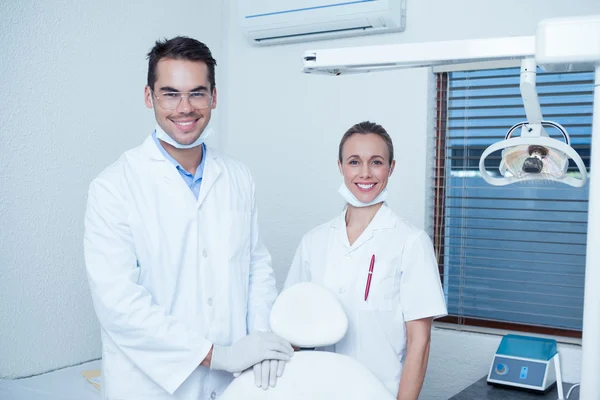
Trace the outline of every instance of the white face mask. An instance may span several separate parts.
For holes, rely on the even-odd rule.
[[[181,144],[177,142],[162,129],[158,123],[156,125],[156,137],[164,142],[169,144],[174,147],[180,149],[187,149],[196,147],[200,145],[205,142],[207,138],[214,134],[214,129],[212,129],[210,121],[209,122],[199,137],[192,143],[187,145]],[[154,108],[152,97],[151,102]]]
[[[342,176],[342,183],[338,191],[342,196],[346,202],[355,207],[365,207],[377,204],[386,200],[387,198],[387,187],[382,190],[376,198],[372,201],[368,203],[364,203],[358,200],[347,187],[344,181],[344,179]]]
[[[177,142],[170,136],[157,124],[155,129],[157,138],[171,145],[176,148],[181,149],[187,149],[196,147],[204,143],[206,139],[212,135],[214,132],[209,123],[202,133],[193,143],[186,145],[181,144]]]

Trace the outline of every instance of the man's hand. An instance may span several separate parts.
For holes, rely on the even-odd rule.
[[[280,368],[277,362],[274,375],[276,380],[277,371],[281,370],[282,373],[286,361],[290,359],[293,355],[293,348],[289,343],[273,333],[265,332],[253,332],[241,339],[237,342],[230,346],[226,346],[214,345],[212,354],[211,369],[222,370],[234,373],[245,370],[258,364],[261,365],[261,383],[264,372],[262,370],[262,362],[266,361],[269,367],[265,369],[269,372],[271,369],[269,361],[283,361],[283,366]]]
[[[285,366],[286,361],[278,360],[266,360],[261,363],[257,364],[253,366],[255,381],[255,385],[265,390],[271,387],[275,387],[277,382],[277,378],[282,376]]]
[[[277,382],[277,378],[282,376],[284,371],[286,362],[281,360],[265,360],[253,366],[255,385],[265,390],[269,387],[275,387]],[[240,376],[242,372],[237,372],[232,375],[236,378]]]

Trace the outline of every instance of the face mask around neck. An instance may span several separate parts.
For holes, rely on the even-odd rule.
[[[342,176],[342,182],[340,187],[338,191],[347,203],[355,207],[365,207],[377,204],[383,202],[387,199],[387,187],[382,190],[376,198],[372,201],[368,203],[364,203],[358,200],[347,187],[344,181],[344,179]]]
[[[180,149],[187,149],[196,147],[200,145],[206,141],[206,139],[214,134],[214,130],[210,126],[210,122],[202,133],[193,143],[186,145],[181,144],[177,142],[170,136],[157,124],[155,129],[156,129],[156,137],[164,142],[169,144],[174,147]]]

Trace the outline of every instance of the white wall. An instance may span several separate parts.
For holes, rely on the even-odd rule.
[[[419,226],[424,226],[426,199],[425,153],[428,118],[428,72],[422,69],[332,78],[300,74],[300,54],[307,48],[532,34],[539,18],[600,12],[598,0],[542,0],[490,2],[471,0],[409,0],[407,31],[399,34],[253,49],[243,39],[237,23],[234,1],[149,1],[138,4],[111,0],[97,3],[57,1],[51,2],[0,2],[0,38],[4,48],[0,63],[0,129],[4,138],[0,168],[0,378],[25,376],[99,357],[98,328],[85,279],[82,251],[82,223],[87,186],[92,178],[127,149],[138,144],[153,126],[152,113],[144,108],[142,94],[147,68],[145,56],[156,38],[184,34],[206,41],[218,60],[219,108],[220,144],[251,167],[256,180],[263,235],[272,252],[279,285],[283,281],[297,243],[304,232],[336,214],[343,204],[336,192],[340,181],[336,168],[337,144],[343,132],[354,123],[368,118],[384,124],[395,140],[398,166],[391,183],[391,203],[398,213]],[[422,398],[445,399],[484,374],[501,337],[435,329],[429,373]],[[575,346],[562,346],[566,380],[578,380],[580,349]],[[231,6],[229,17],[221,19]]]
[[[221,95],[221,111],[225,116],[223,120],[224,144],[229,153],[243,160],[251,167],[256,181],[263,237],[272,253],[279,286],[283,282],[297,243],[307,230],[331,218],[341,210],[342,202],[336,192],[340,181],[336,166],[337,145],[344,131],[354,123],[367,119],[375,120],[387,128],[394,140],[398,165],[390,184],[391,204],[398,213],[419,226],[425,227],[425,210],[431,201],[426,196],[426,149],[428,130],[428,73],[423,70],[408,70],[365,75],[331,77],[302,75],[300,71],[302,52],[307,49],[374,44],[477,38],[534,34],[537,22],[542,18],[600,13],[600,3],[596,0],[510,0],[499,2],[472,0],[408,0],[408,27],[405,33],[260,48],[251,47],[243,38],[238,24],[235,0],[231,0],[229,39],[224,49],[227,59],[227,93]],[[435,329],[429,370],[422,399],[446,399],[485,375],[501,337],[497,336]],[[579,380],[580,347],[562,345],[564,375],[567,381]]]
[[[146,55],[156,39],[183,34],[204,40],[220,60],[222,18],[220,1],[150,1],[136,2],[111,0],[99,2],[55,0],[44,2],[34,1],[0,2],[0,41],[3,47],[0,62],[0,130],[2,137],[0,166],[0,378],[26,376],[100,357],[99,329],[91,302],[84,270],[82,250],[83,216],[88,184],[100,171],[114,161],[126,149],[138,145],[154,126],[153,114],[144,107],[143,94],[147,69]]]

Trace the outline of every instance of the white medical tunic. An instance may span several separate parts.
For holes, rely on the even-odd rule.
[[[161,153],[149,136],[142,145],[125,153],[120,159],[101,173],[90,185],[85,221],[84,250],[86,266],[94,306],[101,326],[102,352],[102,398],[114,400],[205,400],[218,398],[232,379],[232,374],[199,366],[213,344],[229,345],[253,330],[268,330],[269,312],[277,294],[269,253],[259,238],[258,218],[254,195],[254,185],[248,169],[241,163],[207,147],[202,185],[197,199],[172,164]]]
[[[405,322],[419,319],[446,315],[447,311],[436,260],[429,236],[400,218],[384,203],[366,229],[353,245],[349,244],[345,221],[346,210],[336,218],[310,231],[302,238],[285,283],[285,288],[302,281],[310,281],[321,284],[336,294],[348,316],[349,324],[345,337],[329,350],[355,358],[369,369],[396,395],[399,387],[406,347]],[[364,300],[366,285],[371,259],[374,254],[375,260],[368,298]]]

